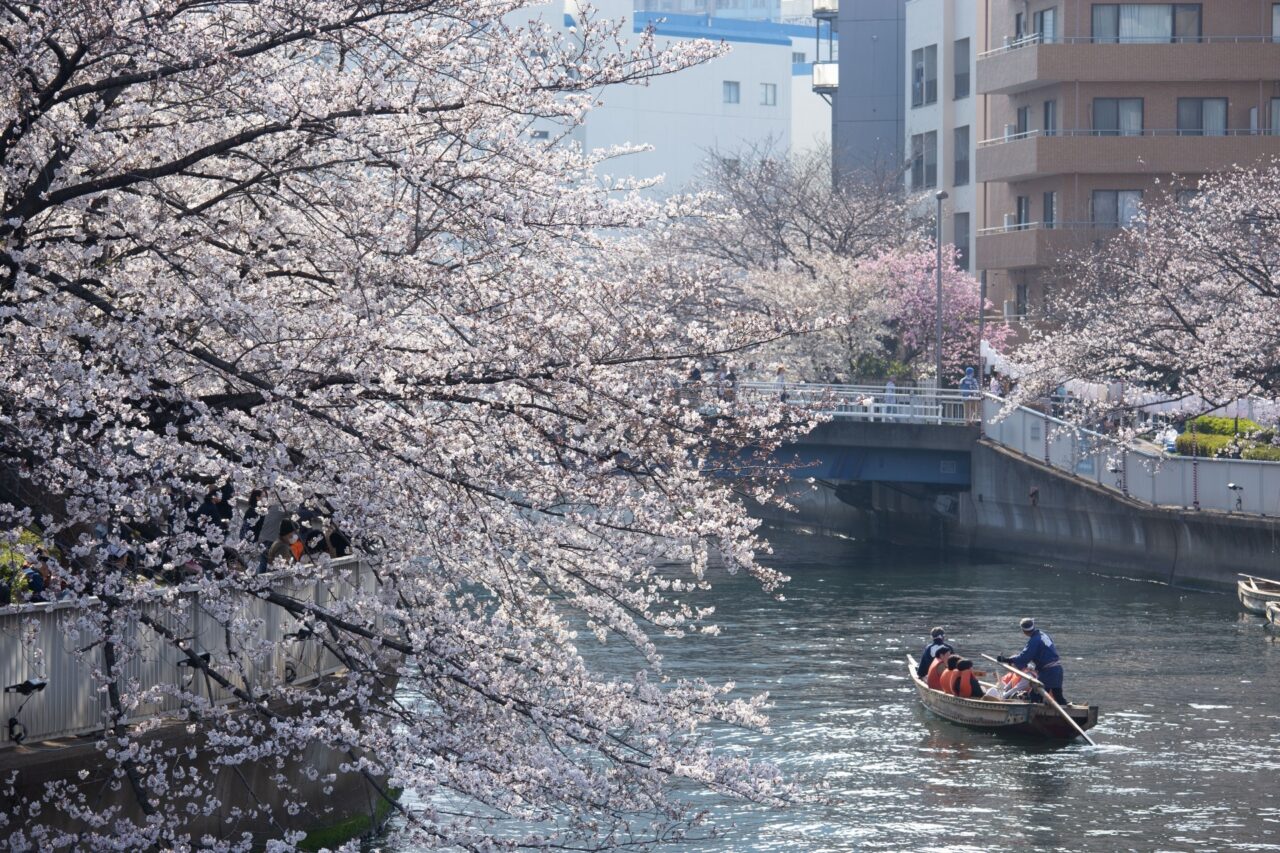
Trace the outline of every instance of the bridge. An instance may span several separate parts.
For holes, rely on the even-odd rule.
[[[835,483],[893,483],[922,485],[952,491],[966,491],[973,481],[972,452],[979,442],[1002,449],[1031,463],[1152,508],[1219,511],[1238,515],[1280,518],[1280,464],[1259,461],[1168,456],[1144,448],[1123,445],[1107,435],[1082,428],[1029,407],[1017,407],[1007,412],[1005,400],[986,393],[968,397],[956,389],[910,388],[888,389],[884,386],[808,384],[786,384],[787,404],[805,407],[829,419],[813,431],[774,456],[779,463],[795,464],[795,477],[810,477]],[[738,401],[776,401],[785,389],[773,383],[748,382],[738,385]]]

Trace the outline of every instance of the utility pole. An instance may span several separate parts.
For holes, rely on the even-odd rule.
[[[949,194],[945,191],[939,191],[936,195],[937,203],[936,227],[936,366],[935,388],[941,391],[943,379],[943,269],[942,265],[943,249],[943,204]]]

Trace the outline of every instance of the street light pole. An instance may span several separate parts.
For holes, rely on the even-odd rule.
[[[941,390],[943,379],[943,270],[942,264],[943,252],[943,203],[948,197],[948,192],[940,191],[935,195],[937,202],[936,227],[936,363],[935,389]]]

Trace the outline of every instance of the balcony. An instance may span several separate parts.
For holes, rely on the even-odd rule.
[[[1270,79],[1280,60],[1280,45],[1267,36],[1214,36],[1192,41],[1145,43],[1096,42],[1091,38],[1062,38],[1047,42],[1037,35],[982,53],[977,60],[977,88],[979,94],[1013,94],[1064,82],[1193,82]]]
[[[976,176],[978,181],[1013,182],[1060,174],[1197,174],[1228,169],[1235,165],[1245,166],[1280,155],[1280,136],[1267,131],[1229,130],[1223,135],[1196,135],[1173,129],[1145,129],[1136,135],[1105,135],[1093,130],[1068,130],[1049,133],[1034,131],[980,142],[976,154]]]
[[[1083,250],[1115,233],[1115,229],[1100,228],[1092,223],[1059,222],[1014,224],[979,230],[975,240],[976,268],[986,270],[1008,270],[1051,266],[1064,261],[1069,253]]]
[[[815,19],[833,21],[838,17],[839,9],[839,0],[814,0],[813,5],[812,15]]]
[[[839,62],[829,61],[827,62],[814,62],[812,68],[812,87],[814,92],[823,95],[833,94],[837,91],[839,75]]]

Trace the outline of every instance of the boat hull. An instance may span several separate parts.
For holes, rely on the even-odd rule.
[[[1267,614],[1267,605],[1271,603],[1280,603],[1280,586],[1274,586],[1270,584],[1259,583],[1254,579],[1248,578],[1238,581],[1237,585],[1238,597],[1243,607],[1252,612],[1262,615]]]
[[[1046,704],[1026,702],[994,701],[962,698],[930,689],[927,684],[916,676],[913,665],[908,661],[909,672],[922,704],[933,713],[951,722],[974,729],[1052,739],[1071,740],[1079,735],[1063,717]],[[1098,706],[1069,704],[1062,706],[1082,730],[1087,730],[1097,725]]]

